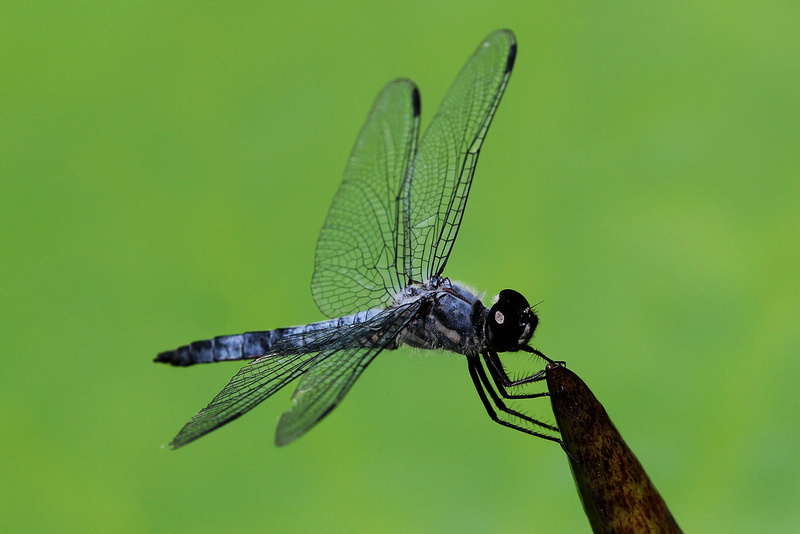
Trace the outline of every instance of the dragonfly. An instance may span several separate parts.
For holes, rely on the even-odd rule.
[[[220,393],[182,428],[169,445],[173,449],[187,444],[245,414],[292,381],[299,378],[290,409],[280,416],[274,442],[284,446],[307,432],[336,408],[363,372],[381,352],[406,346],[426,350],[446,350],[465,356],[471,379],[490,418],[501,425],[561,444],[557,428],[509,407],[508,400],[548,396],[547,392],[531,393],[524,386],[544,379],[545,369],[513,381],[497,353],[523,351],[539,357],[550,365],[560,365],[529,345],[539,319],[524,296],[512,289],[503,289],[488,309],[472,291],[443,275],[461,224],[481,147],[509,80],[516,56],[516,39],[510,30],[500,30],[489,35],[465,64],[419,142],[420,94],[413,80],[399,79],[387,84],[378,95],[352,149],[343,178],[318,239],[311,290],[319,310],[330,319],[301,326],[223,336],[195,342],[158,354],[154,361],[179,366],[225,361],[254,360],[241,368]]]

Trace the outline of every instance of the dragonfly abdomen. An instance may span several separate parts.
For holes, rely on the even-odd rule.
[[[343,317],[301,326],[281,328],[267,331],[249,332],[235,335],[219,336],[212,339],[197,341],[170,351],[162,352],[155,358],[154,362],[167,363],[176,366],[187,366],[196,364],[255,359],[278,350],[284,353],[294,353],[317,352],[322,349],[335,338],[335,334],[341,330],[369,320],[380,313],[380,309],[371,309]],[[360,341],[366,349],[375,345],[369,338]],[[279,348],[274,346],[281,340]]]
[[[175,366],[187,366],[195,364],[251,359],[259,357],[267,353],[272,346],[282,337],[287,329],[278,329],[269,331],[251,332],[235,335],[219,336],[211,339],[194,342],[171,351],[162,352],[155,358],[154,362],[168,363]]]

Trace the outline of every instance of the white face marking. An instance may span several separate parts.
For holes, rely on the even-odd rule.
[[[502,312],[498,311],[496,311],[494,317],[497,324],[503,324],[504,322],[504,316]]]
[[[518,345],[521,346],[526,344],[529,340],[531,336],[531,325],[527,324],[523,332],[518,341]]]

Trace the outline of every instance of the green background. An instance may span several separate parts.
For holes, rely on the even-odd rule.
[[[340,408],[304,438],[281,450],[272,446],[276,419],[289,405],[290,387],[236,422],[175,453],[161,447],[227,383],[237,364],[175,369],[150,363],[156,353],[196,339],[320,320],[309,291],[315,242],[356,134],[381,86],[395,77],[411,77],[421,86],[424,127],[458,70],[490,30],[513,28],[520,44],[516,67],[481,156],[468,211],[446,274],[491,294],[512,286],[538,305],[541,323],[533,345],[554,358],[566,360],[600,398],[686,532],[787,532],[800,528],[800,466],[798,422],[800,363],[800,34],[797,2],[624,3],[416,2],[397,3],[137,2],[3,3],[0,12],[0,317],[3,343],[0,382],[0,531],[63,532],[587,532],[588,526],[563,453],[558,446],[491,424],[475,394],[461,357],[404,350],[379,356]],[[524,403],[525,410],[552,421],[546,400]]]

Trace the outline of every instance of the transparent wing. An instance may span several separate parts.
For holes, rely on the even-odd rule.
[[[353,148],[345,170],[343,181],[335,197],[317,243],[315,267],[311,288],[316,304],[323,313],[330,317],[352,314],[360,310],[388,305],[394,295],[407,284],[402,271],[402,264],[398,265],[398,249],[403,246],[403,229],[400,225],[397,194],[408,172],[410,162],[416,150],[418,135],[420,103],[418,90],[411,80],[397,80],[387,85],[378,96]]]
[[[406,274],[415,281],[423,281],[442,273],[457,235],[464,211],[480,149],[510,76],[516,53],[516,43],[513,33],[507,30],[500,30],[489,35],[462,69],[431,122],[421,142],[410,173],[402,188],[403,218],[407,228],[407,252],[404,258]]]
[[[308,430],[338,403],[369,362],[392,341],[419,308],[419,303],[414,302],[407,306],[390,308],[361,323],[339,326],[288,335],[278,341],[268,353],[242,368],[210,403],[187,423],[169,445],[173,448],[178,448],[216,429],[246,413],[290,382],[311,369],[320,369],[313,373],[315,383],[301,382],[301,387],[319,390],[309,392],[308,398],[315,397],[331,405],[325,410],[314,412],[306,407],[306,403],[295,400],[296,406],[286,414],[295,411],[296,421],[290,425],[295,432],[293,439]],[[330,383],[340,381],[343,376],[350,377],[349,383],[339,385],[337,395],[328,395]],[[281,418],[281,425],[287,416]]]
[[[169,445],[173,449],[183,446],[222,426],[246,413],[307,370],[317,355],[312,353],[291,355],[287,357],[273,356],[265,356],[240,369],[225,388],[203,409],[187,423]]]
[[[418,312],[422,302],[417,301],[408,305],[388,310],[364,324],[365,328],[358,332],[349,333],[346,338],[367,336],[375,346],[365,349],[352,348],[324,357],[320,357],[303,377],[293,396],[293,407],[281,416],[276,433],[276,445],[281,446],[287,444],[301,436],[333,410],[341,401],[364,370],[380,351],[391,343],[399,333]],[[360,345],[349,338],[342,341],[347,345]]]

